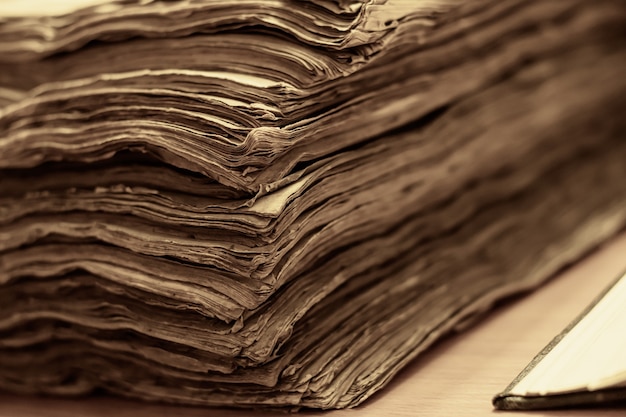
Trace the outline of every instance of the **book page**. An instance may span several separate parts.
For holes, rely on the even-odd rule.
[[[580,391],[593,391],[611,387],[624,386],[626,382],[626,339],[624,331],[626,327],[626,278],[621,278],[578,324],[572,328],[554,348],[511,390],[510,394],[524,396],[548,395]]]

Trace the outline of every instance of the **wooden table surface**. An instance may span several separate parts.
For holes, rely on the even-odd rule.
[[[305,416],[345,417],[350,416],[480,416],[490,414],[507,414],[492,410],[491,397],[503,389],[532,358],[541,349],[560,331],[609,283],[626,269],[626,234],[622,234],[534,293],[508,301],[475,326],[461,334],[453,335],[437,345],[427,354],[419,358],[396,377],[388,387],[357,409],[326,412],[304,412]],[[72,400],[28,397],[0,394],[0,417],[69,417],[74,416],[97,417],[157,417],[172,416],[185,417],[216,416],[233,417],[249,415],[263,416],[286,415],[282,413],[254,413],[247,411],[206,409],[157,405],[105,397]],[[534,416],[625,416],[626,411],[622,409],[525,412],[508,412],[511,417]]]

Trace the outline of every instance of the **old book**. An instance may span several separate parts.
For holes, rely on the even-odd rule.
[[[626,11],[615,1],[474,0],[470,1],[229,0],[193,1],[76,0],[48,9],[17,1],[0,2],[0,297],[0,390],[73,396],[99,390],[144,400],[213,406],[342,408],[356,406],[383,387],[401,368],[446,333],[479,315],[501,297],[533,288],[626,226],[626,146],[621,108],[626,104],[624,29]]]
[[[624,335],[626,324],[626,310],[623,305],[626,298],[626,274],[613,284],[600,296],[570,325],[541,351],[510,385],[506,390],[496,396],[493,401],[496,408],[503,409],[532,409],[600,405],[612,405],[626,402],[626,341]]]

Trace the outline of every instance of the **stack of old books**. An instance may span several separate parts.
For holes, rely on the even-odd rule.
[[[0,6],[0,390],[70,395],[99,390],[135,398],[202,405],[338,408],[357,405],[386,384],[400,368],[439,338],[504,296],[534,287],[626,225],[626,145],[623,112],[626,101],[626,10],[619,1],[471,0],[218,0],[204,1],[82,0],[47,2],[8,0]]]

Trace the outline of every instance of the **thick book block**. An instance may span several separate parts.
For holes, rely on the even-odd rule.
[[[269,408],[340,408],[356,406],[384,387],[400,369],[460,323],[476,318],[500,298],[536,287],[626,226],[626,123],[621,113],[626,104],[625,8],[617,1],[474,0],[470,1],[230,0],[192,1],[78,0],[45,8],[28,1],[0,2],[0,390],[73,396],[99,391],[145,400],[198,405]]]

